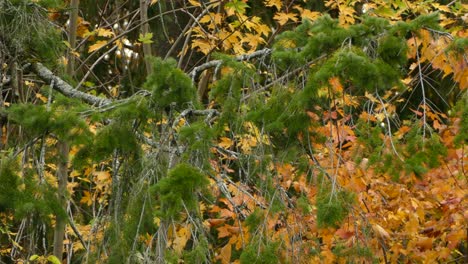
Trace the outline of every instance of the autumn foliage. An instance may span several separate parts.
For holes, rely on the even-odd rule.
[[[76,21],[76,41],[70,41],[70,1],[0,1],[0,154],[0,263],[244,263],[463,263],[468,261],[468,147],[468,88],[466,8],[462,1],[296,1],[262,0],[198,1],[81,1]],[[58,227],[63,219],[66,225],[63,238]]]

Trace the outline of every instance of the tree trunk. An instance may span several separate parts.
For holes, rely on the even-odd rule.
[[[63,244],[67,219],[66,213],[67,211],[67,199],[66,195],[67,193],[68,171],[69,153],[70,147],[68,143],[60,138],[57,144],[59,156],[57,176],[58,180],[58,198],[60,206],[63,211],[63,214],[56,214],[56,223],[54,233],[54,255],[60,260],[62,260],[63,254]],[[74,56],[73,52],[75,51],[76,43],[79,0],[71,0],[70,5],[70,19],[68,39],[69,40],[70,48],[68,55],[67,74],[72,77],[75,75],[74,68]]]
[[[60,260],[62,260],[63,250],[63,243],[67,218],[66,215],[66,199],[68,175],[69,146],[69,144],[65,142],[60,140],[57,145],[59,154],[58,168],[57,172],[58,184],[58,197],[61,208],[65,211],[56,214],[56,223],[54,233],[54,255]]]

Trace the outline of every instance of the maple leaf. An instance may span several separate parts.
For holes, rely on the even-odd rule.
[[[106,37],[113,37],[115,34],[111,30],[102,28],[98,28],[95,30],[97,35],[99,36]]]
[[[225,4],[225,7],[229,16],[234,14],[236,13],[240,14],[244,14],[246,12],[246,8],[248,8],[248,6],[244,1],[240,0],[233,0]]]
[[[283,4],[282,2],[284,1],[280,0],[266,0],[264,1],[265,5],[265,6],[270,7],[275,7],[278,9],[276,10],[281,10]]]
[[[189,229],[186,227],[181,227],[177,232],[174,240],[172,245],[175,251],[180,254],[184,249],[185,246],[187,242],[190,238],[191,237],[191,233]]]
[[[214,47],[211,43],[203,39],[196,39],[192,41],[192,48],[194,48],[206,55],[212,51]]]
[[[103,40],[99,40],[101,41],[98,41],[94,44],[90,46],[89,45],[88,52],[90,53],[98,50],[102,48],[107,45],[108,42]]]
[[[145,44],[149,44],[153,43],[152,39],[153,37],[153,33],[146,33],[145,35],[141,34],[139,34],[139,37],[138,41]]]
[[[83,191],[83,196],[80,201],[80,203],[85,204],[89,206],[91,206],[93,202],[91,195],[92,194],[88,191]]]
[[[277,12],[273,18],[281,25],[287,24],[286,23],[290,20],[296,22],[298,21],[297,14],[291,13]]]
[[[226,137],[222,137],[220,140],[220,143],[218,143],[218,146],[225,149],[229,149],[233,144],[234,143],[231,139]]]

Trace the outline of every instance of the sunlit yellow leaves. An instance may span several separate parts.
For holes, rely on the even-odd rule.
[[[173,236],[169,238],[171,242],[170,245],[178,254],[182,253],[186,244],[191,237],[192,233],[191,234],[190,226],[181,226],[174,234],[173,230],[173,226],[171,226],[170,229],[169,234],[173,234]]]
[[[98,37],[99,36],[109,38],[115,36],[114,32],[113,32],[109,29],[101,28],[97,28],[95,31]]]
[[[281,10],[281,9],[283,5],[283,1],[281,0],[264,0],[265,6],[270,7],[276,7],[277,10]]]
[[[93,173],[94,175],[94,181],[96,185],[96,190],[103,193],[103,194],[107,194],[110,193],[110,186],[112,182],[112,178],[109,172],[107,171],[97,171]],[[104,199],[100,199],[101,203],[103,200]]]
[[[304,8],[303,9],[300,5],[296,5],[295,4],[294,9],[296,9],[300,15],[301,18],[303,19],[307,19],[311,21],[314,21],[319,18],[322,14],[322,13],[316,11],[312,11],[308,9]]]
[[[78,17],[77,33],[77,37],[84,38],[87,36],[89,36],[90,32],[89,29],[90,23],[84,20],[80,17]]]
[[[283,25],[287,23],[290,20],[294,22],[297,22],[298,20],[297,14],[293,13],[289,13],[279,12],[278,13],[277,12],[273,18],[279,23],[277,24]]]
[[[207,41],[202,39],[196,39],[192,41],[192,48],[197,50],[201,52],[206,55],[212,51],[215,47],[214,45]]]
[[[219,146],[223,148],[228,149],[232,146],[234,142],[229,138],[225,137],[222,137],[219,142],[218,145]]]
[[[88,206],[91,206],[93,203],[93,198],[90,192],[88,191],[83,191],[83,195],[80,201],[80,203],[85,204]]]
[[[46,103],[48,100],[46,97],[39,93],[36,93],[35,97],[36,95],[36,99],[37,98],[43,102],[44,103]]]
[[[102,48],[107,45],[108,42],[104,40],[99,40],[101,41],[98,41],[94,44],[89,46],[88,51],[90,53],[98,50]]]
[[[354,16],[355,10],[354,8],[350,6],[340,5],[339,8],[340,12],[339,19],[340,25],[344,25],[343,26],[354,24],[355,20]]]

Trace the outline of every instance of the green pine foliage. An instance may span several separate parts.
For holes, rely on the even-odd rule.
[[[208,126],[202,121],[192,123],[190,126],[185,126],[180,128],[179,133],[180,140],[188,145],[186,152],[187,159],[193,154],[198,153],[199,155],[203,155],[209,153],[209,150],[212,145],[213,140],[215,136],[213,129]]]
[[[310,203],[307,197],[303,195],[299,197],[296,202],[296,206],[301,210],[303,214],[308,214],[312,212],[312,208]]]
[[[265,219],[264,213],[262,210],[258,209],[257,209],[249,215],[245,220],[245,224],[249,229],[252,233],[262,224]]]
[[[156,110],[164,110],[168,111],[172,107],[176,110],[181,110],[196,106],[198,105],[196,94],[196,90],[192,83],[191,79],[181,70],[177,68],[177,62],[173,59],[163,60],[159,58],[150,58],[153,65],[153,73],[147,77],[144,88],[152,91],[151,104]]]
[[[74,110],[66,107],[68,105],[61,105],[59,110],[57,106],[60,104],[54,104],[49,111],[45,105],[21,104],[15,104],[8,108],[7,110],[10,120],[22,126],[30,138],[41,136],[52,133],[58,138],[74,144],[81,144],[87,142],[91,135],[89,131],[88,126],[84,120]]]
[[[8,108],[7,112],[9,115],[10,120],[22,126],[25,130],[28,136],[32,138],[42,135],[45,133],[49,132],[52,125],[52,120],[53,114],[51,111],[47,111],[46,107],[44,105],[22,104],[15,104]]]
[[[21,182],[21,178],[17,175],[19,168],[17,162],[13,159],[6,157],[2,156],[0,160],[0,182],[3,184],[0,184],[0,212],[13,211],[19,202],[21,202],[21,193],[19,189]]]
[[[19,219],[33,214],[45,221],[49,221],[49,215],[53,213],[64,216],[67,214],[62,210],[56,197],[56,189],[46,183],[39,184],[35,170],[23,169],[23,177],[19,177],[19,165],[16,159],[6,156],[0,156],[0,185],[0,213],[13,213]]]
[[[135,134],[133,130],[128,123],[115,122],[99,130],[97,134],[93,143],[82,151],[91,151],[94,160],[99,161],[104,159],[108,157],[114,153],[114,150],[117,150],[129,157],[135,156],[136,158],[140,154],[141,146],[138,142],[136,138]]]
[[[316,207],[317,205],[317,223],[319,227],[336,227],[340,226],[343,221],[348,215],[350,209],[355,201],[355,194],[345,190],[332,190],[331,184],[324,183],[320,186],[318,195],[317,196]]]
[[[270,134],[277,139],[276,142],[280,143],[285,141],[292,136],[294,136],[305,129],[310,125],[309,118],[303,110],[300,102],[301,98],[296,95],[290,90],[285,87],[277,86],[273,88],[272,94],[271,98],[254,100],[250,104],[252,110],[247,115],[247,120],[254,121],[257,126],[265,129],[265,132]],[[265,100],[267,102],[261,102]]]
[[[345,245],[340,243],[334,247],[332,251],[335,255],[336,257],[346,259],[346,263],[360,263],[362,262],[362,258],[364,258],[368,261],[371,261],[368,263],[377,263],[375,262],[379,260],[377,259],[373,259],[374,255],[370,248],[364,246],[358,245],[360,244],[350,247],[349,245]],[[355,260],[358,262],[353,262],[353,260]]]
[[[279,246],[279,243],[269,243],[265,245],[260,245],[262,246],[254,245],[257,243],[250,242],[244,249],[241,254],[240,259],[241,264],[268,264],[281,263],[279,257],[278,259],[277,250]]]
[[[63,1],[59,0],[48,0],[34,1],[38,3],[33,3],[29,0],[6,0],[0,2],[0,33],[2,36],[2,40],[6,42],[8,53],[21,57],[25,57],[29,58],[34,57],[45,64],[54,65],[62,52],[66,49],[62,41],[61,33],[59,28],[55,28],[47,19],[47,11],[44,7],[49,8],[62,6]]]
[[[210,261],[207,256],[209,256],[209,255],[208,251],[210,246],[209,246],[208,242],[205,237],[201,237],[200,241],[198,243],[193,249],[184,251],[183,255],[184,263],[194,264],[209,263]],[[177,261],[173,263],[178,263]]]
[[[432,132],[428,138],[422,138],[419,126],[414,126],[410,132],[406,135],[405,139],[407,143],[406,146],[406,151],[405,168],[407,173],[413,172],[417,177],[422,177],[425,172],[430,168],[434,168],[439,166],[439,159],[447,154],[447,149],[442,143],[438,135]]]
[[[185,211],[185,207],[190,212],[197,211],[198,205],[198,195],[202,193],[206,193],[209,182],[206,176],[198,169],[186,163],[180,163],[170,170],[167,176],[160,180],[153,188],[154,193],[158,196],[160,207],[157,214],[163,219],[179,219],[181,213]]]

